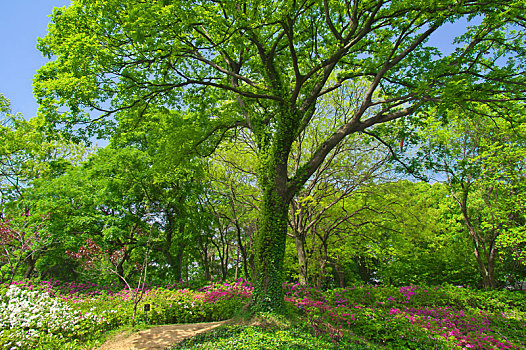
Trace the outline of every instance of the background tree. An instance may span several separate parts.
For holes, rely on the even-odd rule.
[[[241,276],[241,271],[245,279],[251,280],[254,270],[254,258],[252,248],[254,239],[254,235],[257,230],[260,201],[257,185],[256,172],[254,158],[256,154],[250,141],[246,134],[240,132],[231,142],[227,142],[217,150],[208,163],[209,194],[206,199],[206,208],[213,213],[218,223],[222,222],[231,231],[232,243],[237,249],[231,253],[236,256],[234,265],[236,269],[235,277]]]
[[[517,126],[509,116],[498,113],[491,118],[485,117],[484,107],[479,106],[472,110],[470,118],[465,115],[466,111],[461,109],[447,113],[445,124],[437,118],[437,114],[432,114],[422,132],[428,140],[427,144],[421,144],[421,153],[425,155],[428,166],[440,176],[445,177],[451,196],[456,202],[468,234],[471,239],[478,269],[482,278],[482,288],[493,288],[497,287],[498,251],[499,236],[506,237],[521,236],[524,217],[524,188],[522,184],[524,176],[524,141],[522,125]]]
[[[348,137],[334,148],[322,164],[309,179],[305,185],[291,201],[289,212],[289,224],[296,247],[299,272],[299,282],[304,286],[307,282],[307,258],[306,249],[307,235],[317,235],[321,244],[319,248],[321,253],[317,258],[320,274],[317,279],[319,287],[321,286],[326,265],[329,259],[327,251],[327,243],[330,236],[335,234],[358,213],[367,208],[358,208],[348,211],[345,202],[352,201],[351,197],[360,191],[366,184],[380,180],[381,173],[385,171],[387,149],[368,136],[356,134]],[[325,94],[318,103],[318,107],[312,118],[310,125],[306,127],[293,146],[289,162],[290,172],[295,173],[311,157],[331,133],[334,125],[340,125],[353,115],[360,106],[360,99],[366,86],[362,81],[351,84],[344,83],[338,90]]]
[[[9,101],[0,93],[0,205],[3,213],[6,209],[6,204],[23,198],[23,190],[29,186],[31,181],[40,177],[51,176],[60,171],[67,163],[78,164],[91,151],[82,144],[73,144],[59,138],[48,138],[41,132],[37,130],[40,122],[37,118],[26,120],[20,115],[11,113]],[[22,210],[29,211],[29,207]]]
[[[183,159],[170,156],[174,138],[184,142],[182,138],[189,130],[181,127],[182,119],[178,113],[160,113],[126,132],[118,133],[111,139],[112,145],[116,150],[123,149],[135,150],[137,157],[143,159],[142,166],[136,167],[130,164],[129,172],[134,173],[136,169],[143,169],[128,180],[132,182],[140,181],[146,200],[149,204],[149,210],[158,218],[164,238],[152,241],[153,255],[161,253],[162,266],[169,266],[169,271],[165,271],[165,277],[172,280],[180,281],[183,277],[188,263],[186,259],[193,255],[198,248],[196,242],[207,236],[211,218],[203,208],[201,204],[205,195],[205,188],[206,176],[203,161],[195,157],[187,157]],[[130,156],[128,162],[133,162],[134,156]],[[116,161],[116,170],[119,166],[119,161]]]
[[[12,280],[20,269],[23,269],[23,277],[28,278],[33,274],[37,263],[56,242],[47,230],[49,216],[36,211],[31,201],[26,200],[27,194],[34,181],[45,181],[61,175],[67,167],[81,162],[91,150],[82,144],[74,144],[59,138],[48,138],[41,132],[37,130],[39,123],[38,119],[25,120],[21,115],[15,115],[10,112],[9,101],[0,93],[0,221],[4,227],[1,246],[2,256],[8,262],[4,267],[3,273]]]
[[[496,249],[511,257],[514,263],[518,263],[517,270],[509,272],[505,282],[507,284],[517,279],[522,280],[524,276],[526,263],[526,236],[524,230],[524,226],[526,222],[526,197],[525,179],[526,171],[525,166],[526,154],[524,130],[521,126],[512,130],[500,130],[498,140],[485,149],[474,161],[481,166],[481,177],[477,185],[488,190],[488,195],[484,196],[484,204],[488,210],[484,212],[484,219],[483,224],[486,229],[493,229],[497,236]]]
[[[413,114],[419,110],[437,104],[445,108],[453,104],[477,101],[491,105],[493,109],[505,108],[507,100],[524,100],[524,7],[523,2],[467,1],[331,1],[327,0],[289,1],[129,1],[124,4],[112,0],[98,1],[74,0],[68,8],[55,10],[48,34],[39,43],[40,51],[53,60],[39,70],[34,87],[48,129],[63,125],[63,132],[74,132],[74,125],[85,124],[85,130],[109,134],[115,125],[132,126],[159,113],[170,113],[167,109],[179,109],[187,116],[180,129],[192,129],[190,143],[176,141],[172,151],[186,145],[202,154],[208,153],[231,131],[238,128],[248,128],[257,150],[258,181],[262,194],[260,225],[255,241],[255,287],[252,304],[254,310],[283,310],[283,265],[289,203],[322,164],[329,153],[348,135]],[[312,156],[291,174],[288,167],[293,145],[312,120],[319,98],[348,80],[368,82],[360,106],[344,123],[335,126]],[[443,24],[479,17],[481,23],[466,30],[452,55],[444,55],[426,44]]]
[[[475,287],[480,281],[477,272],[469,238],[466,236],[461,216],[454,201],[451,197],[447,186],[440,183],[411,182],[406,179],[392,183],[380,184],[368,192],[367,199],[372,209],[370,223],[362,228],[366,232],[376,231],[377,240],[373,242],[370,254],[377,258],[377,263],[371,270],[376,271],[375,278],[385,283],[397,285],[420,284],[434,285],[448,283]]]
[[[8,217],[0,219],[0,281],[11,284],[15,278],[30,278],[33,272],[37,260],[42,251],[47,250],[53,241],[48,232],[42,229],[42,224],[33,224],[29,218],[25,215],[21,217],[11,218]],[[23,274],[19,276],[18,271],[23,267],[25,267]]]
[[[168,176],[162,175],[153,164],[153,157],[147,152],[131,146],[117,148],[110,145],[104,149],[100,149],[85,162],[78,166],[71,167],[60,176],[52,179],[43,179],[33,182],[33,186],[28,192],[27,200],[31,202],[37,212],[49,217],[49,230],[61,244],[56,247],[59,257],[64,255],[64,251],[77,252],[90,241],[105,252],[118,258],[115,264],[116,276],[121,276],[122,283],[129,279],[126,267],[136,262],[137,251],[143,249],[145,242],[141,234],[147,231],[151,225],[155,226],[149,237],[151,250],[150,257],[157,260],[160,268],[150,271],[151,276],[174,282],[181,281],[184,269],[184,257],[198,225],[203,222],[194,211],[201,186],[197,178],[198,169],[194,168],[190,171],[182,166],[170,172]],[[48,261],[48,267],[55,265]]]
[[[72,166],[59,176],[52,178],[46,178],[34,181],[26,196],[26,202],[30,203],[36,213],[49,217],[47,229],[60,244],[54,247],[54,252],[50,252],[42,263],[45,268],[42,274],[55,274],[54,269],[69,266],[75,268],[75,265],[64,260],[67,251],[76,252],[88,242],[92,242],[104,252],[117,253],[116,269],[122,277],[126,275],[124,271],[132,252],[137,246],[137,234],[144,225],[146,207],[141,186],[135,182],[130,183],[125,177],[128,164],[123,162],[126,156],[123,152],[112,155],[112,149],[100,150],[85,163],[78,166]],[[142,161],[136,158],[135,167]],[[116,171],[117,165],[123,171]],[[72,272],[63,271],[67,274]]]

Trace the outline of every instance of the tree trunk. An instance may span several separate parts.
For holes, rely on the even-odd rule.
[[[261,222],[260,229],[256,236],[255,243],[255,266],[256,266],[254,290],[251,305],[252,310],[256,311],[281,312],[284,310],[283,273],[283,264],[287,231],[288,207],[289,202],[286,195],[286,168],[283,176],[270,176],[267,178],[260,179],[261,187],[263,191],[263,197],[261,211]]]
[[[225,281],[228,273],[229,249],[229,241],[227,236],[228,234],[228,226],[223,227],[221,224],[219,228],[220,239],[214,239],[210,242],[215,246],[219,257],[219,261],[220,265],[219,266],[221,277],[221,281]]]
[[[238,246],[238,249],[236,251],[235,270],[235,280],[238,280],[239,276],[239,272],[240,256],[240,250]]]
[[[35,268],[35,264],[36,262],[34,258],[33,257],[34,252],[30,252],[27,257],[26,259],[27,263],[27,267],[25,271],[24,276],[25,279],[29,279]]]
[[[182,241],[178,246],[176,252],[174,261],[175,265],[173,267],[174,277],[176,281],[182,281],[183,264],[184,256],[184,252],[186,245]]]
[[[326,270],[328,259],[329,261],[327,249],[327,241],[328,237],[324,236],[321,243],[322,244],[319,249],[320,257],[320,268],[319,277],[317,285],[318,288],[321,289],[325,287],[327,283],[327,274]]]
[[[256,268],[255,269],[254,246],[254,239],[256,234],[259,230],[259,225],[249,226],[249,231],[246,232],[249,233],[248,242],[245,239],[245,245],[244,245],[247,255],[248,273],[246,277],[247,280],[253,282]]]
[[[236,228],[238,249],[237,254],[238,252],[238,262],[236,266],[236,280],[237,278],[237,270],[239,266],[239,254],[241,254],[243,271],[245,280],[249,280],[250,276],[248,270],[248,261],[247,257],[246,248],[243,244],[242,239],[242,234],[240,225],[236,218],[235,224]]]
[[[487,272],[488,270],[487,286],[484,286],[485,289],[494,289],[497,287],[495,275],[495,259],[497,251],[496,248],[496,239],[497,235],[494,235],[492,241],[491,240],[487,259]]]
[[[171,268],[175,281],[181,281],[182,279],[183,261],[184,251],[186,247],[186,241],[183,239],[186,225],[183,221],[179,225],[179,230],[177,233],[174,231],[176,223],[175,219],[176,215],[182,215],[177,212],[176,208],[171,207],[166,210],[166,216],[168,224],[166,228],[164,245],[160,249],[163,253],[167,261]],[[177,236],[177,245],[175,248],[175,255],[171,252],[174,240],[174,236]]]
[[[345,288],[345,277],[344,273],[343,268],[340,262],[340,258],[339,255],[338,255],[336,260],[333,262],[334,268],[337,274],[339,284],[340,288]]]
[[[119,260],[117,265],[116,268],[117,276],[119,280],[119,283],[124,286],[128,285],[127,281],[126,283],[126,278],[124,274],[124,264],[127,259],[128,259],[129,255],[129,254],[128,250],[126,250],[121,260]]]
[[[244,275],[245,280],[249,280],[250,278],[248,271],[247,260],[247,255],[246,248],[243,244],[242,239],[242,229],[237,215],[235,201],[235,194],[233,186],[229,186],[230,194],[230,203],[232,211],[234,217],[233,219],[233,223],[236,229],[237,236],[238,252],[237,250],[238,257],[236,265],[236,279],[238,278],[239,258],[239,254],[241,254],[243,267]]]
[[[494,269],[495,265],[495,257],[496,251],[494,242],[490,242],[490,250],[488,253],[485,240],[479,234],[473,225],[470,219],[467,206],[468,194],[468,190],[463,187],[462,197],[460,200],[456,198],[458,204],[463,217],[464,222],[471,236],[474,246],[474,253],[482,279],[482,286],[485,290],[496,288]]]
[[[206,281],[210,281],[212,277],[211,274],[210,270],[210,266],[208,256],[208,242],[205,241],[207,240],[202,238],[204,237],[199,236],[198,240],[200,248],[200,253],[202,261],[204,276],[204,277]]]
[[[473,226],[467,224],[474,246],[474,253],[482,279],[482,287],[487,290],[490,289],[495,288],[494,261],[491,257],[484,256],[485,247],[485,243],[479,236],[476,232]]]
[[[305,251],[306,240],[305,239],[305,235],[301,234],[295,236],[296,248],[298,260],[299,268],[299,284],[303,286],[307,285],[307,259]]]
[[[317,281],[317,286],[315,286],[319,289],[322,289],[326,283],[326,266],[327,260],[322,256],[320,256],[320,260],[319,271]]]

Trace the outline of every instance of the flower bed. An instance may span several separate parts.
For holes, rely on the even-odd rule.
[[[284,287],[285,299],[289,309],[294,308],[302,315],[312,334],[328,337],[336,342],[348,339],[344,336],[350,334],[387,348],[421,349],[425,348],[448,349],[526,349],[526,301],[521,294],[509,292],[483,292],[449,286],[441,287],[408,286],[404,287],[359,287],[322,291],[315,288],[286,283]],[[11,286],[0,287],[0,349],[76,349],[81,344],[92,342],[108,331],[131,322],[134,294],[143,293],[135,322],[150,324],[201,322],[228,319],[241,307],[249,302],[254,287],[240,280],[232,283],[213,284],[194,290],[172,286],[152,286],[144,290],[117,290],[115,286],[99,286],[88,283],[62,283],[55,281],[32,283],[28,281],[16,282]],[[150,311],[144,311],[144,304],[150,304]]]
[[[521,295],[505,292],[481,292],[455,287],[431,287],[409,286],[397,288],[393,287],[365,287],[337,289],[324,293],[316,289],[284,284],[286,299],[302,310],[315,328],[332,329],[333,337],[337,337],[343,328],[389,347],[401,347],[411,349],[431,348],[448,349],[460,348],[467,349],[521,349],[526,347],[526,312],[526,304]]]

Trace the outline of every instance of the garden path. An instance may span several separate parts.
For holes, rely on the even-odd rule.
[[[186,324],[178,324],[157,326],[131,334],[127,332],[122,333],[109,340],[96,350],[160,350],[168,348],[177,342],[181,341],[185,338],[193,336],[199,333],[205,332],[221,325],[227,321],[200,323]]]

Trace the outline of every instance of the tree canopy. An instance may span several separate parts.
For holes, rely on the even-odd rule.
[[[375,126],[412,116],[430,107],[446,110],[453,105],[468,110],[474,105],[485,104],[493,113],[504,112],[513,119],[523,107],[526,89],[524,70],[526,59],[524,50],[525,6],[522,0],[504,2],[471,0],[411,1],[359,1],[303,0],[263,1],[165,0],[161,1],[73,0],[69,7],[54,11],[48,34],[38,42],[40,50],[52,60],[37,72],[34,89],[46,127],[76,136],[125,132],[158,115],[178,115],[178,124],[168,131],[172,137],[171,155],[176,158],[192,152],[205,155],[240,128],[247,128],[257,148],[258,183],[262,193],[260,228],[255,240],[256,284],[252,305],[257,310],[280,310],[283,306],[282,282],[288,207],[291,200],[343,139],[353,133],[366,131],[378,138],[397,136],[389,129]],[[319,97],[341,88],[345,81],[360,82],[366,85],[353,112],[341,123],[333,126],[325,138],[297,169],[291,171],[288,166],[293,144],[314,119]],[[441,27],[464,19],[474,22],[456,41],[456,49],[450,54],[443,54],[433,46],[433,36]]]

